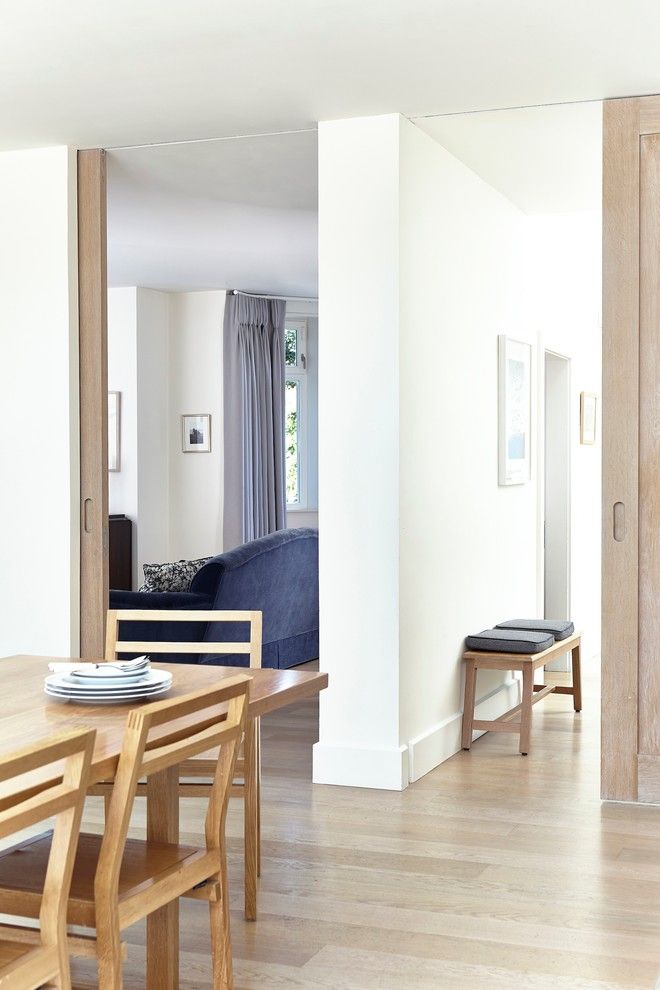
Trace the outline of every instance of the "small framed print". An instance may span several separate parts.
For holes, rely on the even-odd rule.
[[[119,472],[121,468],[121,393],[117,391],[110,391],[108,394],[108,470],[111,472]]]
[[[580,397],[580,444],[593,445],[596,441],[597,396],[593,393],[581,392]]]
[[[182,452],[187,453],[202,453],[211,451],[211,414],[185,414],[181,416],[182,424]]]
[[[499,370],[498,381],[498,483],[502,486],[524,484],[531,479],[531,406],[532,348],[530,344],[510,338],[505,335],[498,335]]]

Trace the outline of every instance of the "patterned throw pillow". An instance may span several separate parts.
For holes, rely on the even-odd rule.
[[[145,583],[140,587],[139,592],[187,592],[194,577],[201,567],[209,561],[211,557],[192,560],[182,560],[170,563],[154,564],[143,564]]]

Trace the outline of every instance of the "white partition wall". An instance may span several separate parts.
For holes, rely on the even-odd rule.
[[[314,779],[319,782],[349,784],[398,789],[408,782],[405,750],[400,747],[398,643],[399,633],[399,440],[398,436],[399,118],[393,115],[321,124],[319,131],[319,299],[319,476],[321,645],[322,667],[330,673],[330,687],[321,697],[320,741],[314,748]]]
[[[536,554],[537,508],[534,451],[532,480],[514,489],[497,486],[497,334],[534,340],[518,285],[523,250],[522,215],[511,203],[410,122],[394,115],[320,124],[319,134],[320,310],[319,396],[321,667],[330,674],[330,687],[321,697],[320,740],[314,751],[314,779],[320,782],[402,788],[459,750],[462,701],[461,653],[464,636],[507,617],[536,614]],[[479,685],[480,718],[496,717],[516,702],[518,683],[499,673],[486,673]]]
[[[63,146],[44,149],[0,153],[0,545],[0,656],[16,653],[76,655],[79,636],[79,455],[78,422],[76,175],[75,154]]]

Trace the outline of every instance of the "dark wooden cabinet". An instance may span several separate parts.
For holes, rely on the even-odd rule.
[[[132,590],[132,533],[133,525],[132,520],[121,514],[109,516],[109,587],[114,590]]]

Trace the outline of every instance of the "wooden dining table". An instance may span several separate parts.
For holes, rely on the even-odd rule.
[[[90,785],[114,779],[122,746],[128,711],[137,705],[90,705],[52,699],[44,694],[44,681],[50,662],[66,662],[68,658],[32,656],[14,656],[0,659],[0,757],[16,749],[36,743],[52,735],[75,729],[92,728],[96,730],[96,740],[91,769]],[[224,678],[243,673],[251,678],[246,741],[254,738],[255,720],[274,711],[316,695],[328,685],[326,673],[262,668],[255,669],[207,665],[158,663],[151,666],[172,672],[173,682],[167,697],[174,697],[216,686]],[[179,924],[178,901],[151,914],[147,921],[147,990],[177,990],[179,977]],[[154,842],[178,843],[179,839],[179,771],[175,767],[148,777],[147,786],[147,838]],[[256,745],[246,745],[246,789],[245,814],[256,818],[258,812],[256,780],[258,772]],[[246,915],[250,915],[249,903],[251,896],[256,911],[257,848],[246,849]],[[86,662],[75,657],[71,662]]]

